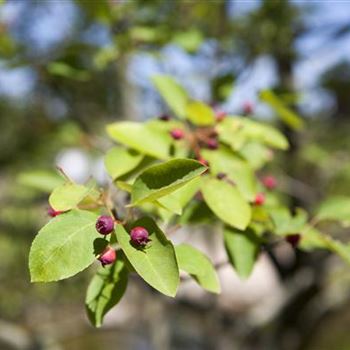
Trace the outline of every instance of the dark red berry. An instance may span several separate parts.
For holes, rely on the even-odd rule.
[[[263,185],[268,189],[272,190],[273,189],[277,186],[277,181],[275,177],[270,175],[269,176],[265,176],[262,180]]]
[[[102,266],[108,265],[114,263],[116,259],[116,252],[113,248],[109,247],[107,247],[99,257],[98,260],[101,262]]]
[[[141,226],[137,226],[132,229],[130,233],[131,241],[135,244],[140,246],[144,246],[150,241],[149,236],[147,229]]]
[[[171,118],[169,115],[165,114],[162,115],[158,118],[163,121],[169,121]]]
[[[218,141],[216,139],[212,138],[212,139],[207,140],[207,147],[210,149],[214,150],[218,148]]]
[[[173,139],[178,140],[183,139],[185,134],[183,130],[179,128],[176,128],[170,131],[170,135],[171,135]]]
[[[98,218],[96,222],[96,229],[100,234],[105,235],[106,235],[112,232],[114,228],[114,221],[112,217],[111,216],[103,215]]]
[[[291,234],[286,236],[286,241],[289,243],[295,248],[298,244],[300,242],[301,236],[300,234]]]
[[[225,178],[226,176],[226,174],[221,172],[216,175],[217,179],[219,179],[220,180]]]
[[[248,101],[244,103],[243,106],[243,113],[246,115],[251,115],[253,112],[253,105]]]
[[[47,214],[52,217],[55,217],[63,213],[63,211],[57,211],[53,208],[50,205],[47,210]]]
[[[222,121],[226,118],[227,114],[226,112],[222,111],[216,111],[215,116],[217,122],[221,122]]]
[[[262,193],[257,193],[255,197],[254,203],[255,205],[260,206],[264,204],[265,202],[265,195]]]

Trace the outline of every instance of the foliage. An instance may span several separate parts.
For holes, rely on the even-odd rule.
[[[311,221],[305,211],[297,209],[293,215],[281,199],[277,190],[267,190],[260,182],[258,173],[271,158],[267,158],[264,152],[249,152],[249,147],[284,150],[288,148],[288,140],[275,127],[244,117],[227,115],[224,119],[216,118],[215,111],[203,102],[193,101],[179,84],[168,77],[157,76],[153,81],[173,112],[171,120],[155,119],[144,123],[130,122],[117,122],[107,126],[107,133],[117,144],[107,152],[104,160],[114,188],[121,192],[126,192],[126,196],[113,196],[110,189],[98,190],[92,181],[84,185],[74,183],[68,179],[54,189],[48,200],[55,210],[64,211],[43,227],[33,242],[29,259],[29,263],[32,281],[48,282],[73,276],[93,263],[108,245],[117,250],[117,261],[112,265],[98,270],[89,287],[86,299],[86,307],[91,322],[98,327],[102,324],[103,317],[121,298],[126,289],[128,275],[135,273],[156,290],[168,296],[175,297],[180,282],[179,270],[185,271],[203,288],[214,293],[219,293],[220,285],[213,265],[205,255],[190,245],[174,245],[167,235],[170,228],[179,224],[188,226],[196,224],[198,217],[210,219],[211,227],[217,226],[223,231],[222,238],[227,251],[228,260],[241,278],[247,278],[252,271],[262,245],[296,234],[301,236],[300,248],[307,250],[318,248],[328,249],[350,262],[349,247],[313,227],[323,220],[336,220],[345,224],[349,222],[349,198],[343,197],[333,198],[323,204]],[[116,227],[110,236],[101,238],[95,228],[96,217],[104,213],[112,213]],[[130,229],[143,226],[149,234],[149,242],[144,246],[135,246],[130,237]],[[22,181],[38,186],[44,175],[38,172],[38,182],[33,174],[22,176]],[[43,190],[47,190],[53,179],[50,175],[47,181],[42,181]],[[182,131],[180,139],[171,136],[174,128]],[[256,201],[257,194],[266,198],[265,202]],[[197,212],[192,216],[194,206]]]

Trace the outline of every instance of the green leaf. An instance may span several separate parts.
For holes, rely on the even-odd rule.
[[[339,221],[345,226],[350,226],[350,197],[342,196],[335,196],[327,199],[321,204],[317,211],[316,215],[318,220],[332,220]]]
[[[247,201],[251,201],[254,199],[257,191],[256,184],[255,175],[252,169],[247,162],[238,157],[234,154],[227,147],[221,147],[217,150],[202,150],[202,156],[210,163],[210,169],[211,173],[215,175],[219,173],[225,173],[229,179],[230,179],[236,184],[238,189]]]
[[[299,130],[304,127],[304,123],[303,119],[294,112],[283,103],[281,99],[280,99],[270,90],[265,90],[260,92],[260,99],[270,105],[275,111],[282,121],[290,127],[294,129]]]
[[[19,174],[17,178],[17,182],[22,185],[30,187],[43,192],[49,193],[59,186],[64,184],[65,180],[60,176],[54,172],[44,171],[30,171],[24,172]]]
[[[224,181],[212,178],[206,178],[202,183],[201,190],[205,200],[210,209],[216,214],[216,216],[231,226],[243,230],[248,226],[251,218],[251,209],[248,203],[244,199],[237,189],[232,185]]]
[[[197,101],[193,101],[195,102],[190,102],[186,107],[186,109],[187,119],[193,123],[195,125],[202,126],[206,126],[211,125],[215,123],[215,115],[213,109],[209,106],[204,103]]]
[[[120,300],[124,294],[127,287],[128,277],[128,271],[123,260],[119,256],[115,264],[104,267],[101,266],[91,281],[87,290],[85,303],[88,316],[90,321],[94,326],[99,327],[102,325],[103,319],[107,312],[115,306]]]
[[[132,195],[131,196],[133,205],[139,204],[146,201],[151,202],[178,189],[204,172],[207,168],[200,163],[196,161],[188,159],[174,159],[163,163],[151,166],[138,176],[133,185]]]
[[[141,153],[160,159],[168,159],[169,155],[170,147],[173,141],[170,135],[164,130],[162,133],[160,129],[148,123],[126,122],[117,122],[119,123],[114,123],[107,126],[107,133],[112,139]]]
[[[72,210],[69,212],[58,216],[53,219],[41,229],[32,244],[29,257],[29,266],[32,282],[44,282],[55,281],[70,277],[76,274],[86,268],[95,260],[94,249],[94,240],[100,237],[95,227],[97,215],[87,211],[79,210]]]
[[[157,75],[152,78],[152,81],[158,91],[169,106],[175,113],[178,117],[183,118],[186,116],[186,107],[188,100],[188,96],[186,92],[181,85],[176,82],[171,76],[163,75]]]
[[[247,278],[251,273],[253,269],[258,254],[259,248],[259,241],[252,229],[247,229],[246,231],[242,232],[229,227],[224,227],[224,237],[225,247],[230,261],[232,265],[235,269],[238,274],[242,278]]]
[[[49,198],[49,202],[53,209],[60,211],[66,211],[71,209],[77,206],[89,193],[92,189],[85,186],[76,184],[71,182],[67,182],[62,185],[54,189]]]
[[[116,232],[118,241],[128,260],[139,275],[149,284],[154,288],[166,295],[174,297],[178,288],[179,280],[179,273],[174,248],[172,244],[158,227],[154,221],[150,218],[145,217],[135,222],[132,227],[141,226],[147,229],[151,240],[145,248],[141,249],[132,245],[129,234],[122,225],[117,225]]]
[[[105,166],[108,173],[112,178],[114,180],[121,176],[126,174],[136,168],[140,163],[143,160],[144,156],[136,151],[127,149],[120,147],[114,147],[108,151],[104,159]]]
[[[50,74],[61,76],[67,78],[78,81],[84,82],[88,81],[91,77],[90,73],[86,70],[83,70],[74,68],[63,62],[52,62],[47,65],[47,69]]]
[[[212,293],[220,293],[221,288],[217,274],[214,267],[209,259],[201,252],[195,248],[186,244],[182,244],[175,247],[176,256],[178,264],[180,269],[186,272],[192,276],[200,286]]]
[[[272,150],[260,143],[256,142],[247,142],[239,151],[239,152],[248,162],[254,170],[257,170],[263,167],[267,162],[271,161],[271,160],[273,156]]]
[[[274,224],[275,228],[274,233],[280,235],[286,235],[300,233],[304,227],[307,221],[308,217],[306,211],[300,208],[296,208],[296,215],[292,216],[287,208],[281,207],[275,208],[268,208],[268,212]]]
[[[345,244],[335,239],[328,235],[323,233],[317,229],[309,225],[306,225],[304,231],[303,229],[302,237],[301,241],[298,246],[302,249],[307,251],[317,249],[326,249],[338,255],[346,262],[350,264],[350,244]]]
[[[271,147],[284,150],[288,148],[288,140],[280,131],[270,125],[263,123],[240,117],[235,116],[233,117],[228,117],[217,126],[220,139],[225,143],[231,146],[235,150],[237,150],[244,146],[248,142],[259,142],[267,145]]]
[[[172,41],[176,44],[183,48],[187,51],[191,53],[197,51],[204,40],[202,32],[196,29],[191,29],[189,30],[175,33],[175,34]]]
[[[200,188],[200,179],[199,177],[192,180],[180,188],[173,192],[168,195],[162,197],[158,199],[161,204],[169,210],[179,215],[182,215],[182,210],[193,197]]]

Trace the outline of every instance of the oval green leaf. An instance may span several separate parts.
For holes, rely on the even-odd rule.
[[[107,312],[115,306],[120,300],[124,294],[127,287],[128,277],[128,271],[123,260],[119,256],[115,264],[104,267],[100,267],[91,281],[87,290],[86,298],[85,302],[87,314],[91,323],[98,328],[102,325],[103,319]]]
[[[220,289],[221,291],[219,280],[215,269],[208,257],[201,252],[195,248],[186,244],[182,244],[175,247],[176,256],[179,268],[184,271],[191,275],[201,287],[213,293],[220,293]]]
[[[49,202],[52,207],[53,208],[58,211],[66,211],[71,209],[75,207],[88,195],[91,190],[92,192],[92,187],[88,187],[70,182],[68,182],[54,189],[49,198]]]
[[[186,92],[180,84],[174,80],[171,76],[163,75],[157,75],[152,78],[152,81],[156,88],[168,105],[175,113],[179,118],[184,118],[186,114],[186,107],[188,100],[188,96]]]
[[[104,162],[106,169],[108,173],[112,178],[114,180],[128,173],[137,167],[140,163],[143,160],[144,156],[134,150],[127,149],[120,147],[116,146],[109,150],[104,158]]]
[[[76,274],[86,268],[96,259],[94,253],[94,240],[100,237],[95,228],[97,215],[87,211],[79,210],[74,209],[67,213],[59,215],[53,219],[41,229],[32,244],[29,256],[29,266],[32,282],[44,282],[55,281],[70,277]]]
[[[172,244],[158,227],[154,221],[150,218],[145,217],[135,222],[132,227],[141,226],[145,227],[148,231],[151,240],[145,248],[141,249],[132,245],[129,234],[122,225],[117,225],[116,232],[117,238],[120,245],[128,260],[139,275],[150,285],[162,293],[168,296],[175,297],[179,282],[179,273],[174,248]]]
[[[190,102],[186,107],[186,109],[187,119],[193,123],[194,125],[203,126],[213,125],[215,122],[215,115],[213,109],[209,106],[204,103],[197,101],[193,101],[195,102]]]
[[[151,202],[163,196],[170,194],[201,174],[206,171],[207,168],[197,161],[188,159],[174,159],[163,163],[151,166],[138,176],[133,185],[131,197],[133,206],[144,202]]]
[[[159,128],[154,128],[151,124],[132,122],[117,122],[119,123],[114,123],[107,126],[107,133],[112,139],[141,153],[160,159],[168,159],[170,147],[173,141],[169,134],[164,129],[163,133]]]
[[[329,220],[340,221],[343,226],[350,226],[350,197],[342,196],[335,196],[327,199],[321,204],[318,210],[316,215],[318,220]]]
[[[230,261],[237,273],[241,278],[247,278],[251,273],[253,269],[259,250],[259,240],[251,229],[247,229],[246,231],[242,232],[226,226],[224,229],[224,237],[225,247]]]
[[[237,188],[223,180],[220,180],[212,178],[206,178],[202,183],[201,190],[206,203],[209,207],[216,215],[219,218],[225,223],[233,227],[243,230],[248,226],[251,218],[251,207],[244,199]]]

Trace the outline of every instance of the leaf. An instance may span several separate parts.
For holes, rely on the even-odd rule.
[[[71,182],[67,182],[62,185],[54,189],[49,198],[49,202],[53,209],[60,211],[66,211],[71,209],[77,206],[89,193],[92,189],[85,186],[76,184]]]
[[[273,155],[273,151],[268,148],[262,144],[257,142],[247,142],[239,151],[239,153],[247,160],[251,167],[255,170],[257,170],[261,168],[268,162],[272,159]]]
[[[335,196],[327,199],[320,205],[317,211],[316,215],[318,220],[332,220],[339,221],[345,226],[350,226],[350,197],[342,196]]]
[[[235,269],[238,275],[242,278],[248,278],[252,271],[258,254],[259,248],[259,241],[252,229],[247,229],[246,231],[242,232],[226,226],[224,229],[224,235],[225,247],[230,261],[232,265]]]
[[[145,123],[144,124],[135,122],[120,122],[116,123],[110,124],[107,127],[107,134],[114,140],[141,153],[160,159],[168,159],[169,155],[170,147],[173,141],[169,134],[165,130],[162,132],[157,128],[153,127],[151,124]]]
[[[30,171],[24,172],[19,174],[17,178],[18,183],[22,185],[30,187],[43,192],[49,193],[59,186],[64,184],[65,180],[60,176],[54,172],[42,171]]]
[[[204,172],[207,168],[197,161],[188,159],[174,159],[163,163],[152,166],[147,169],[138,176],[134,183],[131,197],[133,205],[139,204],[148,201],[149,203],[178,189]]]
[[[338,255],[346,262],[350,264],[350,244],[345,244],[335,239],[330,236],[323,233],[317,229],[309,225],[306,225],[304,231],[303,229],[302,237],[301,241],[298,246],[302,249],[307,251],[315,249],[326,249]]]
[[[95,226],[97,215],[87,211],[79,210],[74,209],[67,213],[59,215],[53,219],[41,229],[32,244],[29,257],[29,266],[32,282],[44,282],[55,281],[70,277],[76,274],[86,268],[95,260],[94,249],[94,239],[101,237],[96,230]]]
[[[212,178],[206,178],[202,183],[201,190],[205,200],[210,209],[216,214],[216,216],[231,226],[243,230],[248,226],[251,218],[251,209],[247,202],[243,198],[237,189],[232,185],[224,181]]]
[[[203,126],[213,125],[215,122],[215,115],[213,109],[204,103],[197,101],[193,101],[195,102],[190,102],[186,107],[186,109],[187,119],[193,123],[194,125]]]
[[[281,207],[275,208],[268,208],[268,212],[274,224],[275,228],[274,233],[280,235],[286,235],[300,233],[305,226],[308,218],[306,211],[300,208],[296,208],[296,215],[292,216],[287,208]]]
[[[136,168],[140,163],[143,160],[144,156],[136,151],[127,149],[120,147],[114,147],[108,151],[104,159],[105,166],[108,173],[112,178],[114,180],[121,176],[126,174]]]
[[[47,65],[47,69],[50,74],[61,76],[65,78],[67,78],[78,81],[83,82],[89,81],[91,77],[90,73],[86,70],[77,69],[63,62],[52,62]]]
[[[214,267],[209,259],[201,252],[195,248],[186,244],[182,244],[175,247],[176,256],[178,264],[180,269],[186,272],[192,276],[200,286],[212,293],[220,293],[221,288],[217,274]]]
[[[200,179],[201,178],[197,177],[175,191],[169,194],[158,199],[158,203],[159,202],[169,210],[179,215],[182,215],[182,210],[193,197],[199,189],[200,185]]]
[[[219,173],[223,173],[236,184],[238,189],[247,201],[252,201],[255,197],[257,191],[256,186],[255,174],[252,169],[247,162],[233,154],[227,147],[221,147],[217,150],[202,150],[202,156],[210,163],[210,169],[211,173],[215,175]]]
[[[166,295],[174,297],[178,288],[179,280],[179,273],[174,248],[172,244],[158,227],[154,221],[150,218],[145,217],[135,222],[131,227],[142,226],[148,230],[151,241],[147,245],[143,250],[132,245],[129,234],[122,225],[117,225],[116,232],[117,238],[120,245],[128,260],[139,275],[149,284],[154,288]]]
[[[153,85],[154,84],[158,91],[169,106],[175,113],[178,117],[183,118],[186,116],[186,106],[188,102],[188,96],[186,92],[181,85],[176,82],[171,76],[163,75],[157,75],[152,78]]]
[[[187,51],[191,53],[197,51],[204,40],[203,35],[199,30],[195,29],[191,29],[189,30],[175,33],[172,41],[176,44],[183,48]]]
[[[270,90],[263,90],[260,94],[260,99],[270,105],[275,111],[280,118],[285,124],[294,129],[299,130],[304,127],[304,123],[303,119],[294,112],[283,103],[275,94],[275,93]]]
[[[115,306],[120,300],[124,294],[127,287],[128,277],[128,271],[123,260],[118,256],[116,263],[105,267],[100,267],[99,269],[91,281],[87,290],[85,303],[87,312],[89,319],[94,326],[101,327],[103,319],[107,312]]]

